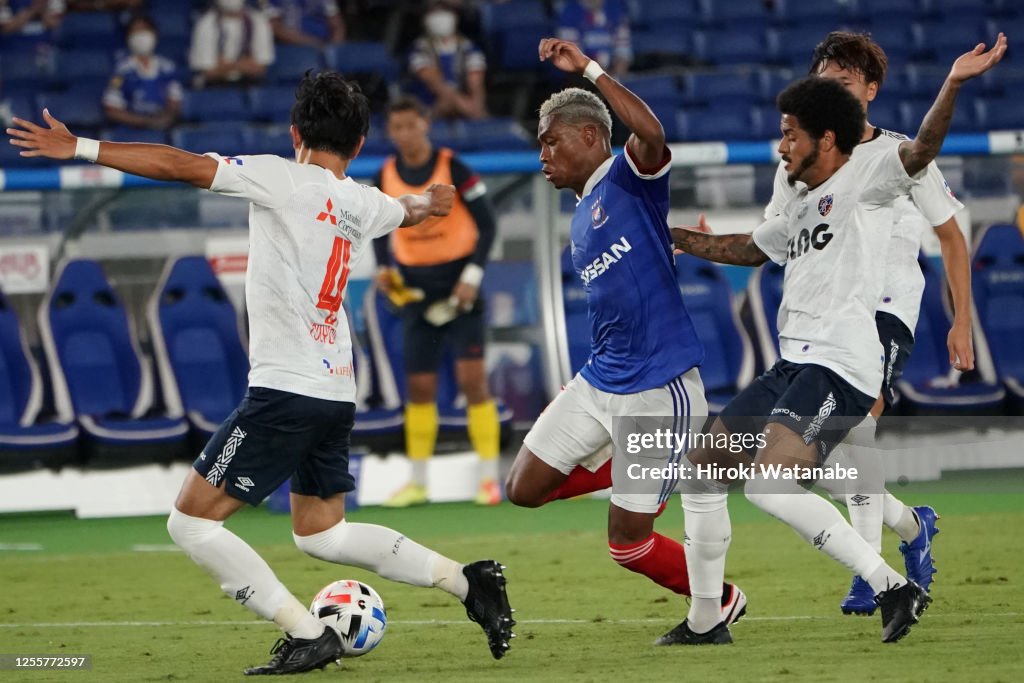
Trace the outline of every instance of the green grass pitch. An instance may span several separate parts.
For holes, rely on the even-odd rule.
[[[583,500],[557,503],[540,510],[521,510],[506,504],[489,510],[454,503],[399,511],[370,508],[351,513],[350,520],[386,524],[463,562],[491,556],[508,564],[509,592],[519,623],[511,653],[502,661],[491,660],[480,628],[466,620],[461,604],[442,592],[406,586],[303,556],[291,543],[287,517],[256,509],[240,513],[228,526],[252,543],[303,602],[329,581],[346,577],[367,581],[381,593],[390,615],[386,637],[374,653],[307,676],[302,680],[427,681],[633,680],[670,681],[1024,681],[1024,612],[1021,568],[1024,563],[1024,473],[1011,471],[910,486],[896,492],[910,504],[932,503],[943,516],[934,548],[940,573],[932,592],[936,602],[905,640],[893,646],[880,643],[880,619],[842,616],[837,608],[850,580],[842,568],[801,541],[791,530],[734,495],[730,505],[735,532],[727,572],[750,597],[748,617],[733,628],[735,644],[726,647],[654,648],[651,640],[680,622],[686,611],[686,601],[615,565],[608,557],[604,529],[607,501]],[[169,545],[162,518],[76,520],[66,514],[0,516],[0,549],[39,544],[42,550],[0,550],[0,654],[92,654],[92,671],[0,671],[0,681],[239,681],[244,667],[265,662],[279,632],[220,594],[213,581],[179,552],[132,550],[137,545]],[[658,523],[658,531],[680,539],[683,518],[676,499]],[[894,566],[903,567],[894,535],[886,531],[883,552]]]

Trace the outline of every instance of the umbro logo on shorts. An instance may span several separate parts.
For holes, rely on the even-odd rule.
[[[870,501],[870,497],[864,495],[858,494],[853,496],[848,499],[854,506],[862,506],[866,504],[866,501]]]
[[[242,476],[244,477],[238,477],[236,480],[235,486],[246,492],[248,492],[255,484],[252,479]]]

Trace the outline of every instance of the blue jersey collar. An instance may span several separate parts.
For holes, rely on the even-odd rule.
[[[586,183],[582,195],[577,197],[577,205],[591,193],[596,184],[602,180],[606,176],[616,156],[612,155],[601,164],[592,174]]]

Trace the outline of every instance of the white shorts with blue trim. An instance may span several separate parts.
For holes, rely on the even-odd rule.
[[[630,394],[613,394],[597,389],[577,374],[543,412],[524,439],[525,446],[545,463],[567,475],[579,464],[595,470],[603,462],[595,462],[593,456],[600,450],[613,457],[614,450],[608,447],[612,440],[613,418],[625,416],[662,416],[675,418],[678,432],[699,432],[708,413],[703,384],[697,368],[693,368],[663,387]],[[636,482],[630,482],[629,493],[617,492],[614,485],[611,502],[620,508],[637,513],[655,513],[674,490],[674,485],[668,485],[665,480],[649,479],[649,485],[638,486]],[[666,466],[684,454],[665,451]]]

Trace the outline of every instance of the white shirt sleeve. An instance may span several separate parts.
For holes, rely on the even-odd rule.
[[[784,162],[780,162],[777,168],[773,183],[773,193],[769,202],[764,211],[764,219],[767,220],[779,215],[783,212],[785,206],[798,194],[798,187],[789,184]]]
[[[911,197],[916,207],[930,224],[935,227],[943,224],[958,212],[964,208],[961,202],[954,196],[936,163],[932,161],[926,168],[920,182],[911,189]]]
[[[859,201],[869,205],[883,205],[902,195],[907,194],[924,174],[924,170],[913,177],[909,176],[899,155],[899,145],[895,145],[884,153],[861,158],[856,162],[858,166],[855,171],[864,182]]]
[[[387,195],[375,187],[360,184],[367,202],[368,224],[371,238],[379,237],[387,234],[400,227],[406,216],[405,208],[397,199]]]
[[[189,66],[194,71],[203,71],[213,68],[217,63],[216,17],[214,12],[207,12],[197,22],[193,30],[189,55]]]
[[[218,162],[218,168],[210,190],[219,194],[246,199],[256,204],[272,208],[279,208],[287,202],[294,190],[294,181],[289,169],[290,162],[278,156],[268,155],[225,157],[215,153],[206,154]]]
[[[788,261],[788,215],[777,215],[768,219],[756,228],[752,234],[752,238],[756,246],[774,262],[782,266]]]

